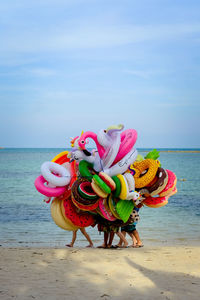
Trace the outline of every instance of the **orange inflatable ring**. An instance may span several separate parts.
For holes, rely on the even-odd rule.
[[[70,160],[67,156],[69,152],[70,151],[64,151],[60,153],[53,158],[52,161],[53,162],[57,163],[61,165],[66,162],[69,162]]]
[[[146,159],[144,160],[139,162],[135,162],[134,165],[135,174],[134,175],[135,183],[135,187],[137,188],[141,188],[146,186],[150,183],[152,182],[152,181],[155,177],[159,166],[159,162],[155,160],[151,159]],[[145,172],[146,170],[146,173],[144,173]],[[144,174],[143,176],[143,172]]]

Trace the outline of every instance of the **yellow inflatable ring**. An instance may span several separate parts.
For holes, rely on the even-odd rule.
[[[135,187],[138,188],[142,188],[148,185],[155,177],[159,166],[159,162],[155,160],[151,159],[146,159],[144,160],[139,162],[135,162],[134,165],[135,174],[134,175],[135,183]],[[141,173],[145,172],[146,170],[146,172],[144,175]]]
[[[126,200],[129,193],[129,190],[127,182],[124,176],[120,174],[117,175],[117,176],[120,181],[121,185],[121,191],[119,195],[119,198],[122,200]]]
[[[64,201],[67,199],[62,199],[60,204],[61,210],[62,215],[64,219],[68,224],[69,225],[73,228],[74,228],[73,231],[78,229],[81,228],[75,225],[66,217],[65,212]]]
[[[64,213],[64,211],[63,200],[58,199],[60,198],[56,198],[52,201],[51,206],[51,214],[52,218],[56,224],[56,225],[65,230],[74,231],[78,229],[79,227],[76,226],[71,223],[70,220],[65,217],[63,213]]]
[[[91,186],[94,192],[101,198],[106,198],[108,194],[103,191],[95,182],[94,179],[92,179]]]

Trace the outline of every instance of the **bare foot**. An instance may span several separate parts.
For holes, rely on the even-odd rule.
[[[99,248],[106,248],[108,247],[104,244],[101,244],[103,245],[96,247]]]
[[[93,248],[93,243],[92,245],[88,244],[90,245],[86,246],[86,248],[91,248],[89,247]]]
[[[73,245],[69,244],[64,245],[67,247],[73,247]]]
[[[138,248],[145,246],[142,244],[137,244],[131,247]]]
[[[121,248],[117,245],[108,245],[108,247],[106,248],[110,249],[114,249]]]

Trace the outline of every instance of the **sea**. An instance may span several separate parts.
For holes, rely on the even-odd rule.
[[[66,243],[71,242],[72,232],[63,230],[55,224],[51,216],[50,205],[43,201],[44,197],[35,189],[34,182],[36,177],[40,175],[40,168],[43,162],[50,161],[58,154],[68,149],[48,148],[5,148],[0,150],[0,246],[13,248],[18,247],[35,247],[64,248]],[[169,202],[166,206],[158,208],[152,208],[144,206],[140,211],[140,220],[136,226],[144,245],[154,246],[159,245],[175,246],[188,245],[200,246],[200,153],[188,152],[194,150],[200,150],[200,149],[156,149],[161,152],[159,159],[163,168],[173,171],[177,177],[177,185],[178,193],[169,198]],[[98,233],[97,227],[89,227],[85,229],[90,235],[95,246],[101,245],[103,241],[103,235]],[[78,230],[75,246],[81,248],[87,246],[87,242],[82,234]],[[137,149],[139,153],[144,156],[152,149]],[[114,243],[118,243],[118,238],[115,237]],[[187,150],[187,152],[175,152],[174,151],[182,151]],[[129,243],[131,243],[129,236],[128,238]]]

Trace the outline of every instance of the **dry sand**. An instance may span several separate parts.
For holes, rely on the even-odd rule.
[[[131,248],[123,249],[70,248],[66,249],[34,248],[0,248],[1,275],[0,280],[0,300],[19,299],[29,299],[93,299],[107,300],[114,299],[178,299],[183,300],[200,299],[200,247],[151,247],[147,247],[135,249]]]

